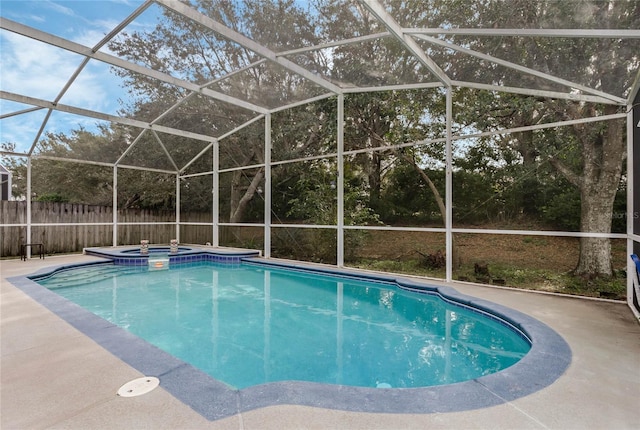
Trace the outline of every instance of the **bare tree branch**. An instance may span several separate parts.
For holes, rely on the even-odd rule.
[[[549,160],[550,164],[567,179],[570,183],[578,188],[578,189],[582,189],[584,181],[583,182],[583,177],[576,174],[562,162],[556,158],[551,157]]]

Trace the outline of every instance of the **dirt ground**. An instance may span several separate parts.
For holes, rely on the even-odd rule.
[[[455,278],[465,280],[478,281],[474,276],[474,267],[476,263],[487,266],[492,275],[497,273],[504,285],[516,287],[620,299],[624,298],[624,291],[619,291],[622,284],[620,279],[615,286],[590,285],[586,282],[578,286],[575,282],[568,289],[566,283],[566,275],[576,267],[579,255],[579,239],[566,237],[481,234],[465,234],[454,234],[454,240],[458,250],[461,267],[453,272]],[[445,250],[445,235],[441,233],[395,231],[370,231],[356,253],[356,258],[366,261],[410,262],[421,259],[421,254],[426,255]],[[626,242],[622,240],[612,240],[613,265],[616,271],[624,270],[626,263]],[[491,277],[480,282],[494,283]],[[436,271],[435,276],[441,277]]]
[[[535,269],[547,269],[557,271],[570,271],[577,265],[579,254],[579,239],[566,237],[477,234],[455,234],[454,239],[459,251],[462,264],[474,264],[475,262],[500,263]],[[365,242],[360,248],[358,254],[374,259],[398,259],[417,258],[419,252],[426,254],[445,249],[445,234],[398,231],[370,231]],[[612,240],[612,247],[614,258],[614,265],[617,269],[625,266],[625,240]]]

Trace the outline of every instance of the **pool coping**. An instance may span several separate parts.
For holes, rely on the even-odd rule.
[[[295,381],[275,382],[236,390],[119,327],[65,299],[30,279],[78,266],[113,263],[108,258],[90,263],[52,266],[29,275],[13,277],[7,280],[110,352],[145,375],[158,377],[163,388],[204,417],[212,421],[259,408],[278,405],[300,405],[356,412],[397,413],[434,413],[457,412],[499,405],[533,393],[550,385],[564,373],[571,362],[572,351],[562,337],[545,324],[527,315],[504,306],[463,294],[451,287],[434,285],[417,280],[390,275],[365,273],[351,269],[326,268],[298,262],[283,262],[254,257],[242,258],[245,263],[272,267],[307,271],[384,282],[396,282],[401,287],[439,294],[445,298],[485,312],[496,314],[521,330],[532,342],[531,350],[516,364],[502,371],[472,380],[453,384],[418,388],[368,388]]]

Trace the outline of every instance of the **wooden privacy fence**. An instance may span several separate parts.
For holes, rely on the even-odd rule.
[[[31,242],[43,243],[47,254],[81,252],[84,247],[111,246],[113,241],[113,207],[47,202],[31,202],[31,219],[32,227]],[[169,244],[170,240],[176,238],[175,213],[171,211],[159,211],[136,209],[118,210],[118,245],[128,245],[139,244],[141,239],[148,239],[150,243]],[[27,201],[0,201],[0,257],[20,256],[20,244],[26,243],[27,233]],[[211,213],[181,213],[181,222],[210,224],[208,225],[180,225],[180,243],[197,243],[204,244],[212,239]],[[63,224],[61,225],[39,225],[41,224]]]

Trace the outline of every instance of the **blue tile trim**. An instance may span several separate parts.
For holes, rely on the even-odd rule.
[[[115,265],[138,266],[145,266],[149,264],[149,259],[157,256],[160,254],[168,256],[170,265],[190,263],[200,261],[213,261],[217,262],[239,264],[243,258],[258,257],[261,252],[252,250],[242,251],[228,250],[181,246],[178,252],[174,254],[170,253],[170,248],[165,246],[152,246],[149,247],[149,253],[144,255],[139,255],[139,247],[113,248],[85,248],[85,254],[111,259]]]
[[[564,373],[570,364],[572,356],[570,347],[554,330],[530,316],[497,304],[462,294],[449,287],[439,287],[408,279],[398,279],[391,275],[361,274],[354,270],[326,269],[300,263],[283,263],[243,257],[205,253],[186,257],[185,263],[205,261],[264,265],[273,269],[288,269],[388,283],[395,283],[404,288],[430,294],[437,294],[453,304],[467,307],[518,329],[531,343],[531,349],[519,362],[508,368],[496,373],[456,384],[420,388],[386,389],[346,386],[294,381],[275,382],[238,390],[232,388],[137,337],[97,316],[36,283],[32,279],[85,264],[52,267],[27,276],[8,278],[7,280],[134,368],[146,375],[159,377],[163,388],[209,420],[215,420],[262,407],[291,404],[359,412],[384,413],[441,413],[462,411],[499,405],[533,393],[550,385]],[[91,264],[111,263],[112,258]]]

